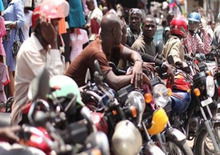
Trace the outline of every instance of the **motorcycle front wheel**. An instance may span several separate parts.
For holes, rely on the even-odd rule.
[[[207,131],[208,130],[202,130],[198,135],[198,136],[194,144],[194,151],[195,155],[215,155],[218,153],[215,153],[214,144],[213,146],[212,140]],[[215,123],[214,126],[214,132],[216,138],[217,136],[217,139],[220,139],[220,123]],[[220,142],[219,145],[220,147]]]
[[[193,155],[192,149],[191,149],[187,143],[187,141],[186,140],[182,141],[178,141],[174,139],[170,138],[167,137],[166,146],[166,150],[168,153],[168,155]]]

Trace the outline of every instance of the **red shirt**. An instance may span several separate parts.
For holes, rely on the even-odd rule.
[[[94,60],[96,59],[98,60],[102,71],[104,74],[105,75],[112,69],[109,65],[106,56],[102,50],[101,41],[98,37],[97,39],[90,43],[80,54],[71,64],[68,69],[66,73],[66,75],[74,79],[78,85],[78,86],[82,86],[85,85],[85,78],[88,67],[89,68],[92,75],[90,76],[93,76],[94,71],[95,73]]]

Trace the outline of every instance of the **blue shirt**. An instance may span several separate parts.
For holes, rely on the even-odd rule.
[[[83,9],[81,0],[69,0],[70,9],[68,19],[68,23],[70,28],[75,28],[82,27],[86,24],[85,17],[83,13]]]
[[[12,1],[11,1],[6,9],[3,13],[3,18],[4,16],[5,21],[15,21],[16,23],[16,28],[11,30],[10,31],[7,35],[7,39],[4,40],[3,43],[6,53],[6,62],[9,67],[10,70],[13,71],[14,71],[15,67],[15,59],[12,54],[12,51],[13,43],[15,40],[19,40],[18,31],[22,26],[23,28],[24,22],[24,5],[23,0],[14,0]]]
[[[4,1],[0,0],[0,11],[3,11],[4,9],[3,2]]]

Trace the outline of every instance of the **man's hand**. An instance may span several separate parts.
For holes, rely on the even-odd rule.
[[[199,25],[199,29],[203,34],[205,32],[205,28],[203,26],[201,22]]]
[[[16,136],[15,132],[19,131],[21,129],[20,126],[15,126],[11,127],[8,127],[0,128],[0,138],[5,138],[11,142],[18,142],[19,141],[19,137]]]
[[[143,84],[147,84],[152,91],[152,86],[150,80],[147,76],[147,75],[143,73]]]
[[[91,24],[87,23],[85,26],[86,29],[89,29],[91,26]]]
[[[43,32],[42,34],[46,42],[50,44],[52,49],[56,49],[58,48],[57,41],[58,33],[55,28],[52,24],[46,21],[41,21],[41,31]]]
[[[143,78],[142,66],[143,62],[141,61],[136,61],[133,68],[132,73],[131,83],[134,84],[135,88],[140,88],[141,84],[142,86]]]
[[[174,66],[171,65],[165,62],[162,64],[167,68],[167,72],[166,70],[168,76],[173,84],[174,81],[174,76],[175,78],[174,71],[175,70]]]
[[[154,69],[155,63],[153,63],[143,62],[143,66],[142,64],[143,68],[144,69],[145,69],[149,71],[154,71]]]

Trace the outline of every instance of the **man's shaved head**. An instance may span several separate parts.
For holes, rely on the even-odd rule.
[[[155,18],[151,15],[147,15],[143,20],[143,22],[148,21],[150,21],[154,23],[155,25],[156,23],[156,22]]]
[[[101,23],[101,31],[103,31],[103,33],[109,32],[113,31],[112,30],[115,26],[117,27],[121,27],[121,22],[119,18],[119,17],[112,13],[109,13],[104,16],[103,17]]]
[[[122,23],[119,17],[116,15],[112,13],[108,13],[104,16],[103,17],[101,23],[101,31],[100,35],[102,40],[104,43],[109,45],[110,46],[116,46],[120,45],[122,38]]]

